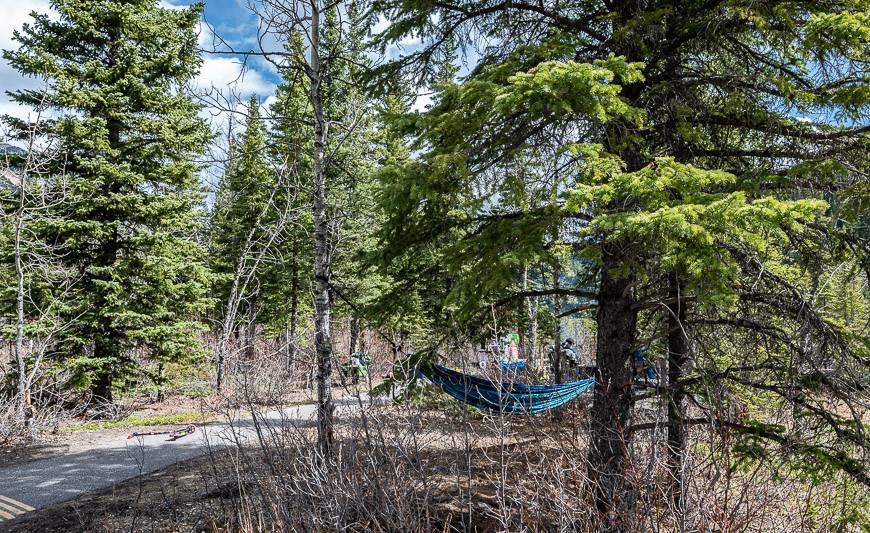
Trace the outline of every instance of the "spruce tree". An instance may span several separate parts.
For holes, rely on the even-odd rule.
[[[551,288],[549,292],[588,297],[596,302],[598,382],[591,411],[589,477],[605,530],[627,529],[634,492],[627,476],[634,425],[631,356],[648,334],[669,364],[670,453],[685,454],[687,395],[707,420],[714,420],[739,437],[739,450],[793,459],[794,468],[811,464],[818,472],[839,472],[868,485],[866,427],[860,416],[839,416],[826,403],[830,397],[853,405],[864,398],[844,385],[867,371],[867,342],[814,309],[807,290],[814,276],[801,265],[834,265],[843,253],[864,254],[865,245],[845,246],[849,238],[830,220],[825,200],[847,194],[866,173],[868,97],[866,73],[868,23],[860,2],[608,2],[533,3],[458,1],[435,4],[381,0],[374,7],[394,22],[380,37],[384,45],[412,34],[430,36],[419,49],[380,68],[385,80],[401,73],[424,83],[433,76],[450,36],[490,43],[462,85],[443,94],[432,110],[403,119],[420,155],[412,161],[383,170],[391,175],[389,218],[382,243],[392,263],[429,251],[434,243],[453,239],[443,255],[445,265],[457,280],[448,299],[462,302],[468,317],[509,289],[523,265],[550,260],[563,246],[594,262],[594,287]],[[525,179],[555,193],[549,205],[492,210],[493,202],[510,191],[509,169],[519,160],[539,161],[542,170]],[[765,416],[723,422],[715,397],[743,398],[749,390],[758,405],[789,404],[799,413],[788,425],[772,425]],[[705,330],[721,341],[714,354],[690,354],[689,331]],[[655,331],[640,331],[653,311],[666,319]],[[574,226],[559,239],[551,239],[555,228],[568,221]],[[767,344],[761,349],[750,340],[761,336]]]
[[[259,316],[262,305],[262,282],[281,238],[286,212],[281,203],[282,195],[278,194],[276,176],[267,158],[267,136],[257,97],[253,95],[248,102],[245,129],[238,141],[232,140],[232,149],[226,171],[219,184],[217,198],[210,225],[212,249],[211,265],[216,277],[215,294],[219,299],[222,311],[223,338],[228,339],[242,321],[246,324],[244,356],[250,358],[253,352]],[[223,384],[226,345],[221,347],[217,356],[218,388]]]
[[[363,251],[371,248],[373,236],[372,229],[379,225],[379,218],[374,207],[373,153],[374,149],[374,106],[378,103],[363,91],[361,74],[371,65],[364,48],[366,21],[356,1],[345,3],[346,21],[341,24],[338,9],[327,12],[324,45],[329,52],[327,82],[324,86],[325,113],[333,129],[346,133],[331,137],[327,146],[331,156],[327,174],[329,182],[328,201],[333,227],[330,237],[333,260],[331,287],[336,293],[334,302],[336,317],[348,318],[351,332],[350,350],[355,352],[362,312],[378,292],[377,279],[364,270],[359,260]]]
[[[454,326],[449,319],[456,309],[444,300],[449,292],[450,274],[442,256],[453,236],[448,232],[433,234],[428,246],[413,254],[403,254],[388,262],[382,262],[382,249],[377,239],[390,242],[403,240],[402,233],[379,233],[394,230],[393,225],[383,225],[394,213],[395,209],[406,202],[406,196],[394,186],[404,178],[394,173],[412,163],[412,150],[405,120],[410,113],[416,96],[416,89],[401,76],[385,83],[387,90],[380,95],[378,106],[378,123],[373,138],[376,148],[374,155],[378,170],[374,173],[375,188],[373,209],[377,212],[378,221],[365,255],[370,277],[377,280],[378,290],[367,312],[367,318],[377,324],[395,329],[404,329],[423,337],[434,336]],[[435,74],[432,85],[436,100],[455,87],[457,70],[454,46],[449,46]]]
[[[286,227],[276,264],[271,276],[264,281],[264,298],[274,303],[268,306],[275,311],[270,316],[271,325],[285,329],[286,360],[289,367],[294,364],[300,343],[300,317],[310,316],[311,302],[307,297],[311,289],[311,280],[307,273],[313,261],[313,248],[310,236],[313,228],[313,215],[310,211],[311,199],[311,151],[313,130],[307,123],[312,114],[308,94],[308,78],[297,68],[287,68],[282,71],[283,80],[276,90],[276,100],[270,108],[271,120],[269,150],[278,172],[285,176],[282,183],[283,193],[292,204],[296,222]],[[288,53],[292,55],[291,66],[304,63],[304,48],[301,34],[297,32],[291,35],[286,47]]]
[[[200,327],[195,317],[203,308],[207,278],[200,247],[193,238],[201,198],[196,158],[210,139],[210,132],[184,88],[197,72],[200,63],[195,30],[203,6],[180,9],[162,8],[157,0],[53,0],[54,15],[38,14],[14,36],[20,47],[3,55],[23,75],[46,78],[47,89],[15,92],[11,97],[20,104],[47,107],[56,118],[49,134],[59,142],[67,156],[53,171],[69,190],[52,231],[63,252],[63,260],[80,275],[78,289],[66,312],[70,325],[57,347],[82,384],[90,387],[96,397],[111,401],[114,388],[122,387],[143,371],[133,353],[139,351],[158,364],[185,361],[199,353],[196,334]],[[25,125],[10,119],[19,129]]]

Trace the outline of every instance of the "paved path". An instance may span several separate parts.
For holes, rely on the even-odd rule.
[[[178,462],[203,455],[209,446],[213,447],[256,438],[253,421],[249,418],[230,423],[215,423],[198,426],[195,434],[173,441],[167,441],[167,435],[139,437],[129,440],[121,435],[73,453],[0,468],[0,522],[52,504],[72,499],[82,494],[107,488],[136,476],[156,471]],[[268,425],[312,423],[315,417],[316,405],[307,404],[260,415]],[[352,397],[337,400],[337,415],[359,408],[359,399]],[[363,404],[369,401],[363,396]]]

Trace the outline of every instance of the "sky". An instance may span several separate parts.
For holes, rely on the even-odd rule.
[[[209,120],[213,130],[226,133],[231,113],[225,109],[230,108],[241,114],[245,113],[245,104],[251,95],[257,95],[267,113],[280,78],[274,66],[262,57],[245,58],[204,52],[199,74],[193,82],[193,89],[203,97],[203,116]],[[236,50],[259,50],[258,38],[258,19],[248,5],[252,0],[205,0],[204,14],[198,28],[200,49],[214,50],[217,35]],[[51,16],[50,0],[1,0],[4,15],[0,18],[0,51],[18,48],[13,38],[13,32],[31,19],[31,12],[47,13]],[[23,77],[0,56],[0,116],[9,115],[25,119],[31,114],[30,110],[11,101],[7,92],[39,87],[42,82],[37,79]],[[202,176],[206,185],[213,185],[220,168],[210,163]],[[205,158],[212,161],[219,160],[224,137],[219,137]],[[191,4],[196,0],[158,0],[164,7],[180,8]],[[403,48],[413,47],[420,42],[408,41],[387,51],[389,55],[396,55]],[[415,108],[422,108],[432,100],[423,92],[418,98]],[[382,20],[372,29],[376,32],[386,28],[386,21]],[[273,49],[280,50],[281,43],[272,43]],[[0,130],[0,141],[5,136]]]
[[[276,87],[280,80],[273,66],[262,58],[252,58],[245,64],[243,58],[205,53],[200,72],[194,83],[195,88],[204,93],[214,87],[226,95],[232,95],[244,101],[255,93],[268,108]],[[257,17],[248,6],[249,0],[206,0],[203,18],[199,28],[201,49],[213,49],[215,33],[238,50],[257,50]],[[49,0],[2,0],[4,15],[0,20],[0,49],[13,49],[17,45],[12,39],[14,31],[30,19],[30,12],[50,13]],[[37,87],[40,81],[22,77],[4,60],[0,58],[0,116],[5,114],[26,118],[29,110],[20,107],[10,100],[6,91]],[[216,128],[221,128],[221,122],[226,120],[226,114],[207,109],[204,114],[210,114]],[[181,7],[191,4],[194,0],[159,0],[165,7]],[[423,94],[418,100],[417,107],[424,107],[430,100]],[[381,20],[374,30],[379,31],[387,25]],[[417,42],[403,42],[404,47],[413,47]],[[387,52],[391,54],[399,52],[395,49]]]
[[[217,87],[228,93],[232,92],[244,98],[254,94],[265,100],[272,95],[279,80],[273,69],[268,68],[264,60],[252,60],[245,68],[240,58],[218,55],[205,54],[199,76],[195,79],[195,87],[205,90],[211,87]],[[247,0],[207,0],[205,8],[204,23],[200,25],[200,44],[207,49],[213,41],[212,30],[239,49],[256,48],[257,19],[246,6]],[[18,44],[13,41],[13,32],[30,19],[30,13],[34,11],[43,13],[50,12],[49,0],[16,0],[4,6],[4,15],[0,20],[0,49],[12,49]],[[3,90],[0,100],[0,114],[26,117],[28,111],[11,102],[6,92],[38,86],[40,81],[22,77],[4,60],[0,60],[0,86]],[[166,6],[182,6],[192,3],[185,0],[160,0]]]

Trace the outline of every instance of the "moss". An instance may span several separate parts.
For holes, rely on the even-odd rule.
[[[132,415],[117,421],[91,422],[79,425],[69,427],[65,431],[69,432],[86,431],[105,429],[124,428],[150,426],[179,424],[204,421],[206,418],[202,413],[196,412],[187,412],[168,415],[144,416]]]

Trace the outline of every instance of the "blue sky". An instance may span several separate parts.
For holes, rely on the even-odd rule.
[[[204,53],[200,74],[195,81],[195,86],[202,92],[217,89],[224,95],[245,100],[255,93],[267,106],[280,80],[272,65],[262,58],[251,58],[245,65],[242,58],[219,54]],[[257,38],[258,20],[248,5],[251,0],[205,0],[204,23],[200,25],[200,45],[205,51],[214,47],[213,35],[217,34],[238,50],[258,50]],[[51,12],[48,0],[15,0],[9,5],[3,5],[4,15],[0,21],[0,49],[10,49],[17,45],[12,39],[12,32],[30,19],[30,12]],[[23,78],[0,58],[0,115],[5,114],[26,117],[28,112],[10,101],[4,91],[38,87],[39,81]],[[181,7],[191,4],[195,0],[159,0],[163,5],[169,7]],[[226,118],[225,114],[210,110],[220,129],[220,122]],[[417,101],[418,106],[426,105],[429,100],[424,94]],[[403,44],[407,48],[413,48],[420,41],[411,40]],[[383,29],[387,22],[382,20],[374,30]],[[395,48],[388,52],[394,54],[399,51]],[[275,42],[274,46],[277,50],[281,45]]]
[[[248,0],[206,0],[203,17],[205,24],[201,29],[202,33],[200,39],[204,48],[209,48],[212,43],[209,39],[211,30],[239,50],[258,50],[257,35],[258,22],[256,16],[248,6]],[[266,83],[273,85],[279,84],[280,79],[268,63],[260,59],[248,63],[249,68]],[[255,86],[253,82],[245,86],[250,88],[263,97],[270,95],[269,91],[253,90]],[[190,2],[184,0],[164,0],[177,5],[185,5]],[[215,56],[207,57],[206,61],[215,59]]]
[[[252,58],[245,63],[244,58],[205,52],[199,74],[193,83],[195,91],[203,96],[204,108],[202,114],[210,119],[214,130],[226,133],[231,113],[227,109],[244,114],[246,101],[254,93],[268,108],[280,79],[273,65],[262,58]],[[257,37],[258,19],[248,5],[252,0],[206,0],[203,21],[199,27],[201,49],[212,50],[215,45],[214,35],[218,35],[236,50],[259,50]],[[13,32],[31,19],[30,12],[51,13],[50,0],[10,0],[0,0],[3,4],[3,15],[0,19],[0,49],[13,49],[18,46],[12,39]],[[27,119],[31,110],[19,106],[10,100],[5,92],[39,87],[42,81],[23,77],[0,58],[0,115],[10,115]],[[212,161],[221,158],[223,137],[218,137],[206,159]],[[213,186],[218,167],[210,163],[203,175],[204,185]],[[196,0],[159,0],[164,7],[185,7]],[[425,106],[431,100],[423,93],[417,100],[417,106]],[[419,40],[410,39],[401,48],[413,48],[419,44]],[[373,30],[380,31],[387,25],[382,19]],[[399,47],[393,47],[387,53],[393,55],[399,52]],[[281,48],[280,42],[267,45],[276,50]],[[0,129],[0,141],[6,135]]]
[[[280,81],[279,77],[268,62],[260,58],[253,58],[245,63],[244,58],[204,53],[203,64],[196,84],[204,90],[213,87],[223,91],[232,92],[243,99],[255,93],[264,101],[274,93],[275,87]],[[258,49],[257,38],[258,21],[256,16],[248,6],[248,0],[207,0],[200,29],[200,46],[207,51],[215,46],[214,34],[218,35],[236,49],[241,51]],[[190,0],[161,0],[165,4],[182,6],[190,4]]]
[[[206,54],[196,85],[203,90],[213,87],[245,97],[256,94],[265,100],[272,94],[279,80],[275,72],[262,60],[251,61],[244,69],[240,59],[227,56]],[[257,19],[247,6],[247,0],[207,0],[204,14],[205,24],[201,26],[200,42],[204,49],[212,44],[212,30],[241,50],[256,48]],[[29,20],[31,11],[50,13],[49,0],[16,0],[8,5],[4,1],[4,15],[0,21],[0,49],[10,49],[17,45],[12,39],[13,32]],[[36,87],[40,83],[36,80],[23,78],[4,61],[0,59],[0,87],[3,93],[0,97],[0,113],[24,117],[28,113],[10,101],[5,91]],[[193,3],[187,0],[162,0],[163,5],[182,6]]]

